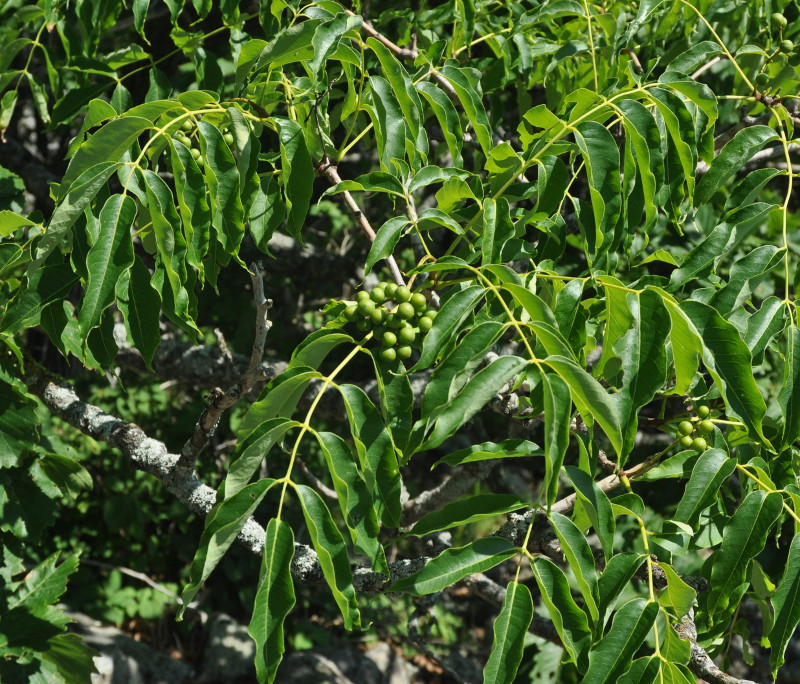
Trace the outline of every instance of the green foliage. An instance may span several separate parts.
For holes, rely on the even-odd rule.
[[[545,676],[526,660],[548,648],[526,636],[535,612],[551,621],[564,655],[554,677],[592,682],[693,681],[688,644],[672,627],[686,617],[697,627],[697,644],[713,656],[727,652],[742,601],[757,601],[775,675],[800,618],[798,576],[800,391],[795,142],[798,71],[795,3],[588,2],[455,0],[412,9],[404,1],[366,17],[333,0],[261,3],[253,15],[231,2],[167,3],[168,17],[148,2],[20,3],[0,8],[0,133],[13,138],[27,107],[58,144],[57,182],[30,206],[24,173],[0,167],[0,659],[2,680],[86,682],[92,665],[56,604],[78,568],[78,555],[47,552],[45,533],[78,500],[92,502],[90,471],[63,446],[60,424],[41,419],[43,345],[84,368],[116,375],[121,346],[135,350],[152,372],[163,330],[193,344],[228,323],[244,350],[246,301],[233,283],[287,234],[314,256],[299,269],[276,258],[266,291],[276,302],[275,348],[290,361],[251,404],[223,419],[220,430],[236,443],[231,459],[200,458],[197,469],[217,490],[217,502],[206,517],[181,598],[193,601],[253,517],[264,529],[261,569],[248,594],[259,682],[279,681],[286,624],[301,593],[294,545],[309,543],[327,597],[348,630],[368,628],[358,587],[421,596],[446,591],[472,575],[496,568],[506,587],[484,672],[487,683]],[[186,442],[196,418],[160,423],[173,406],[142,406],[160,390],[125,380],[106,408],[158,439]],[[485,478],[447,498],[438,473],[488,465],[517,474],[503,481]],[[309,298],[300,279],[322,269],[322,254],[336,260],[337,282]],[[456,535],[457,544],[429,554],[416,537]],[[530,497],[499,489],[523,472],[533,475]],[[356,268],[387,279],[354,290]],[[103,376],[73,372],[84,387],[103,387]],[[524,508],[536,511],[501,527],[502,516]],[[180,468],[159,476],[176,492]],[[86,432],[90,429],[62,407],[61,418]],[[389,566],[390,544],[409,563]],[[110,605],[132,612],[122,589]]]

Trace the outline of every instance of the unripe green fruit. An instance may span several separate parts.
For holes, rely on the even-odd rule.
[[[691,435],[694,430],[694,427],[691,422],[687,421],[683,421],[678,425],[679,432],[683,435]]]
[[[424,315],[433,321],[436,317],[438,313],[438,311],[430,308],[425,311]]]
[[[387,313],[385,309],[381,308],[376,308],[369,317],[373,324],[378,325],[382,324],[386,319]]]
[[[223,139],[226,144],[231,145],[234,143],[234,138],[233,134],[229,133],[225,133],[223,136]]]
[[[182,122],[181,127],[182,130],[187,132],[192,131],[194,126],[193,125],[192,121],[188,119],[187,119]]]
[[[396,329],[403,327],[405,321],[396,314],[398,313],[390,313],[387,318],[387,324],[389,328]]]
[[[384,290],[376,287],[370,294],[372,301],[378,304],[384,302],[386,298]]]
[[[344,312],[345,319],[351,322],[358,320],[358,312],[356,304],[348,305]]]
[[[368,300],[371,298],[369,292],[362,290],[356,294],[356,300],[359,301]]]
[[[394,299],[398,286],[394,283],[387,283],[382,289],[384,290],[386,297],[390,299]]]
[[[409,344],[413,343],[416,337],[416,333],[413,328],[409,327],[404,327],[399,330],[398,334],[398,338],[401,342],[405,344]]]
[[[708,406],[702,405],[697,408],[697,412],[698,416],[702,418],[706,418],[710,413],[710,409]]]
[[[198,166],[203,166],[204,164],[204,159],[202,155],[196,157],[195,160]]]
[[[756,85],[760,86],[764,86],[768,84],[770,80],[770,78],[768,74],[762,72],[756,75],[755,81]]]
[[[791,54],[795,47],[792,41],[787,39],[782,41],[779,46],[780,51],[785,54]]]
[[[680,445],[685,448],[688,448],[692,447],[694,440],[691,436],[683,436],[680,440]]]
[[[383,361],[387,362],[391,362],[395,360],[397,356],[397,354],[394,348],[386,348],[379,351],[379,356]]]
[[[418,322],[418,326],[421,332],[426,333],[431,329],[433,322],[428,316],[422,316]]]
[[[786,17],[779,13],[773,13],[770,18],[770,22],[773,29],[778,30],[782,29],[786,27],[788,23]]]
[[[420,293],[413,293],[409,301],[413,307],[417,311],[424,311],[427,306],[427,301],[424,295]]]
[[[790,55],[787,60],[789,65],[793,67],[800,66],[800,54],[795,52]]]
[[[407,302],[411,299],[412,294],[408,287],[404,286],[399,286],[395,292],[394,299],[399,302]]]
[[[698,437],[700,438],[695,438],[692,442],[692,447],[695,451],[702,452],[706,450],[707,444],[705,439]]]
[[[367,318],[362,318],[357,321],[356,325],[358,329],[362,331],[366,331],[370,329],[372,324]]]
[[[195,159],[198,159],[201,155],[201,151],[197,148],[192,148],[191,147],[190,152],[191,156]]]
[[[384,290],[386,289],[389,283],[385,281],[380,281],[376,287]]]
[[[392,331],[388,331],[383,334],[381,342],[384,347],[394,347],[397,342],[397,336]]]
[[[397,356],[402,360],[408,359],[412,354],[412,347],[405,345],[407,346],[402,346],[397,349]]]
[[[414,307],[408,302],[404,302],[398,305],[397,314],[401,319],[409,320],[414,317],[415,313]]]
[[[375,303],[368,299],[362,299],[358,304],[358,311],[362,316],[367,317],[371,315],[375,311],[376,307]]]
[[[707,434],[713,431],[714,427],[712,421],[708,420],[703,420],[698,424],[697,428],[699,433],[703,434]]]

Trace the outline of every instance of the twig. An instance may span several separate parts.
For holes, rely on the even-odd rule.
[[[335,490],[331,489],[324,483],[310,470],[305,462],[298,456],[296,459],[296,463],[302,473],[312,486],[327,498],[332,501],[338,501],[338,496]]]
[[[375,232],[364,214],[349,191],[343,191],[343,195],[347,205],[363,232],[367,235],[372,243],[375,239]],[[317,172],[324,176],[334,185],[343,182],[338,173],[337,167],[326,157],[321,164],[317,164]],[[385,260],[392,274],[394,280],[398,286],[405,285],[405,281],[399,268],[393,256],[389,255]]]
[[[632,62],[637,73],[643,73],[643,67],[635,51],[631,48],[624,49],[624,51],[630,58]]]
[[[94,566],[110,570],[116,570],[123,574],[138,580],[144,583],[163,594],[169,597],[179,604],[182,604],[182,599],[176,594],[144,573],[139,572],[127,567],[83,558],[85,559],[81,559],[81,564]]]
[[[716,56],[700,67],[690,75],[690,78],[696,79],[706,71],[722,60],[722,56]]]
[[[249,364],[241,379],[226,392],[217,387],[212,390],[202,413],[198,420],[193,433],[183,446],[178,464],[179,468],[191,468],[217,428],[223,412],[249,392],[252,386],[261,378],[259,372],[267,335],[271,325],[267,315],[272,305],[272,300],[265,298],[263,282],[263,267],[257,263],[252,265],[253,294],[256,307],[256,333]]]

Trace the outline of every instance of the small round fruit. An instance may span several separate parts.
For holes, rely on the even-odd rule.
[[[399,302],[408,302],[411,298],[412,294],[408,287],[404,286],[399,286],[395,292],[394,299]]]
[[[409,327],[404,327],[398,330],[398,339],[404,344],[412,344],[416,338],[416,333],[413,328]]]
[[[398,314],[393,312],[387,315],[387,324],[389,328],[396,329],[403,327],[405,321],[397,315]]]
[[[792,53],[795,47],[791,40],[786,39],[780,42],[779,49],[782,53],[787,55]]]
[[[701,452],[705,451],[707,447],[707,443],[704,438],[698,437],[693,440],[691,446],[695,451]]]
[[[768,74],[762,72],[756,75],[755,81],[756,85],[761,86],[761,87],[765,86],[770,82],[770,78]]]
[[[383,347],[394,347],[397,342],[397,335],[390,331],[386,331],[383,335],[381,340]]]
[[[394,299],[398,286],[394,283],[387,283],[382,289],[384,290],[386,297],[390,299]]]
[[[425,311],[424,316],[428,317],[429,318],[433,321],[436,317],[438,313],[438,311],[430,308]]]
[[[182,131],[188,132],[193,130],[194,127],[192,121],[188,119],[186,119],[182,122],[181,127]]]
[[[418,326],[421,332],[426,333],[431,329],[433,322],[428,316],[422,316],[418,322]]]
[[[201,152],[199,148],[194,148],[194,147],[190,149],[190,153],[193,158],[196,159],[200,157],[201,156]]]
[[[204,159],[202,155],[199,156],[194,159],[198,166],[203,166],[204,164]]]
[[[413,293],[409,301],[412,305],[415,310],[420,312],[425,310],[427,306],[427,300],[423,294],[419,293]]]
[[[369,317],[375,311],[376,307],[375,303],[368,299],[363,299],[357,303],[358,311],[361,315],[365,317]]]
[[[791,67],[795,67],[800,66],[800,53],[795,52],[788,56],[787,62]]]
[[[405,360],[409,358],[412,354],[412,348],[406,345],[398,348],[397,351],[397,355],[401,360]]]
[[[385,290],[389,283],[385,281],[380,281],[376,287]]]
[[[698,424],[697,428],[699,433],[703,434],[707,434],[712,432],[714,428],[714,424],[709,420],[703,420]]]
[[[383,303],[386,299],[385,292],[382,288],[375,287],[371,292],[369,297],[377,304]]]
[[[397,357],[397,353],[394,348],[385,348],[379,351],[379,356],[382,360],[386,362],[390,362],[395,361],[396,357]]]
[[[380,307],[378,307],[370,314],[369,318],[375,325],[379,325],[385,322],[387,315],[386,310]]]
[[[683,435],[691,435],[694,430],[694,427],[691,422],[687,421],[682,421],[678,427],[679,432]]]
[[[698,416],[702,418],[706,418],[710,413],[710,409],[708,406],[702,405],[698,407],[697,412]]]
[[[679,442],[681,446],[688,449],[688,448],[692,447],[694,440],[691,436],[683,436],[680,440]]]
[[[356,293],[356,300],[359,301],[368,300],[371,298],[369,292],[362,290]]]
[[[367,318],[362,318],[357,321],[356,325],[358,329],[362,331],[366,331],[370,329],[372,324]]]
[[[776,30],[780,30],[786,27],[788,22],[786,18],[783,14],[775,13],[770,16],[770,21],[772,28]]]
[[[398,305],[397,314],[401,319],[408,320],[414,317],[415,313],[414,307],[408,302],[404,302]]]
[[[358,320],[358,310],[356,304],[352,304],[347,306],[344,312],[344,317],[345,315],[346,320],[352,322]]]
[[[234,137],[232,133],[226,133],[223,135],[223,139],[226,144],[231,145],[234,143]]]

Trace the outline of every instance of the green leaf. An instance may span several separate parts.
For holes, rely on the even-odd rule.
[[[770,443],[763,434],[761,422],[766,410],[765,403],[753,377],[750,351],[744,343],[733,325],[721,317],[715,310],[703,303],[694,301],[681,302],[681,308],[691,321],[703,341],[703,362],[715,382],[720,394],[725,401],[728,415],[743,422],[752,438],[760,440],[770,449]]]
[[[405,159],[406,124],[403,115],[402,110],[388,81],[379,76],[371,75],[369,79],[375,113],[373,119],[380,158],[381,169],[389,173],[393,171],[392,159]]]
[[[465,112],[484,155],[488,156],[492,146],[491,127],[481,99],[482,94],[479,89],[477,74],[465,68],[459,67],[455,60],[448,60],[442,68],[441,73],[451,84]]]
[[[540,556],[533,559],[531,567],[541,594],[542,600],[561,640],[570,656],[571,661],[576,663],[581,671],[585,670],[587,663],[587,653],[592,640],[586,613],[579,608],[572,597],[569,585],[563,571],[546,557]]]
[[[75,498],[84,491],[93,489],[93,482],[91,476],[86,468],[80,463],[72,458],[59,454],[44,454],[39,460],[39,464],[46,475],[61,491],[62,495],[69,495]]]
[[[599,601],[598,581],[594,555],[583,533],[570,519],[560,514],[552,512],[549,519],[558,538],[563,552],[572,571],[593,622],[597,623],[599,619],[598,605]]]
[[[651,684],[658,681],[658,677],[661,669],[661,661],[659,657],[655,656],[648,658],[640,658],[633,661],[630,670],[618,680],[619,684]]]
[[[586,472],[574,466],[566,466],[565,470],[573,485],[579,498],[585,505],[586,511],[599,538],[607,561],[612,556],[615,530],[615,518],[612,511],[612,507],[607,495]]]
[[[484,202],[483,209],[483,231],[481,241],[482,265],[501,263],[501,254],[506,243],[515,236],[515,229],[510,217],[508,201],[502,197],[498,202],[488,197]]]
[[[128,196],[112,195],[105,203],[99,217],[100,231],[89,251],[87,259],[88,279],[78,318],[81,335],[87,335],[89,330],[98,324],[102,313],[113,302],[116,283],[123,273],[128,270],[133,263],[133,246],[130,232],[136,212],[135,202]]]
[[[20,380],[14,380],[10,383],[0,378],[0,468],[15,467],[28,445],[35,444],[39,437],[37,426],[38,422],[35,411],[35,403],[23,393]]]
[[[380,528],[372,497],[363,478],[356,465],[356,459],[350,446],[338,435],[328,432],[320,432],[316,434],[324,455],[345,521],[351,533],[352,540],[357,551],[367,556],[371,561],[373,569],[386,575],[390,575],[383,548],[378,540]]]
[[[689,196],[693,196],[697,161],[697,145],[692,115],[687,109],[682,99],[675,94],[662,88],[652,88],[647,91],[660,114],[670,137],[671,142],[676,153],[686,182]]]
[[[783,260],[784,252],[775,245],[760,245],[731,265],[728,283],[718,290],[714,294],[706,303],[715,309],[724,317],[728,317],[734,310],[739,308],[750,297],[753,287],[753,281],[758,281]]]
[[[774,615],[774,621],[772,629],[768,634],[771,646],[770,659],[773,674],[773,678],[784,663],[784,656],[787,645],[794,633],[800,619],[800,534],[794,536],[787,554],[787,562],[783,574],[771,599]]]
[[[260,683],[273,682],[284,651],[284,620],[295,605],[295,596],[291,572],[291,562],[294,555],[294,537],[290,526],[284,521],[272,518],[267,525],[258,585],[252,616],[248,628],[248,633],[256,644],[256,655],[255,662],[257,678]]]
[[[405,592],[417,595],[424,595],[443,590],[470,575],[488,570],[516,555],[519,550],[507,540],[500,537],[492,536],[477,539],[462,547],[447,549],[426,564],[422,569],[411,575],[398,580],[385,590],[389,592]]]
[[[685,74],[691,74],[701,66],[707,63],[718,55],[722,54],[723,50],[718,43],[711,41],[701,41],[669,61],[669,70]]]
[[[131,269],[119,282],[116,289],[117,304],[124,317],[126,329],[136,348],[140,353],[147,367],[152,370],[151,364],[154,354],[160,343],[159,321],[161,308],[161,297],[151,284],[151,274],[140,258],[136,255]]]
[[[314,181],[314,171],[312,162],[301,127],[293,120],[274,117],[273,119],[278,127],[281,153],[281,168],[280,181],[284,189],[287,211],[286,231],[302,243],[302,229],[310,203]]]
[[[391,438],[381,415],[364,391],[357,386],[344,384],[339,389],[344,401],[353,437],[362,467],[369,487],[376,499],[376,509],[383,524],[392,527],[398,527],[401,513],[401,481],[399,467]]]
[[[730,602],[731,596],[736,594],[736,588],[747,581],[750,561],[763,550],[769,533],[781,514],[783,503],[782,495],[777,492],[766,493],[758,490],[750,492],[738,507],[723,531],[723,537],[721,547],[713,556],[711,570],[711,591],[707,598],[707,609],[710,614],[732,611],[737,605]]]
[[[181,596],[183,604],[180,613],[193,599],[203,584],[220,561],[266,494],[276,481],[270,478],[265,478],[243,488],[230,498],[217,502],[207,516],[205,522],[205,527],[190,569],[190,581],[184,589]]]
[[[779,137],[771,127],[760,125],[743,127],[722,149],[698,183],[694,198],[694,205],[699,206],[709,201],[718,188],[743,167],[748,160],[768,143]]]
[[[509,439],[499,443],[487,442],[465,448],[450,454],[438,460],[432,468],[444,463],[451,466],[478,461],[505,458],[527,457],[541,454],[539,447],[534,443],[527,440]]]
[[[585,681],[595,684],[607,684],[615,681],[630,668],[633,657],[649,633],[658,614],[658,604],[641,599],[635,599],[628,602],[616,613],[610,630],[589,654],[589,667],[585,675]]]
[[[312,489],[304,485],[296,485],[295,488],[301,502],[303,513],[311,540],[318,557],[323,574],[343,617],[345,629],[352,630],[361,626],[360,615],[355,592],[352,583],[352,575],[345,542],[336,526],[326,505],[319,495]]]
[[[507,586],[506,593],[500,613],[494,623],[493,630],[494,634],[492,650],[483,672],[484,684],[513,684],[522,657],[526,633],[533,617],[533,601],[529,589],[524,585],[512,580]]]
[[[43,311],[50,303],[65,299],[72,288],[78,281],[78,276],[67,263],[54,263],[34,269],[28,276],[26,284],[19,289],[0,320],[0,329],[10,333],[14,333],[26,328],[38,325]]]
[[[65,684],[83,684],[91,679],[97,672],[93,659],[97,653],[85,644],[83,639],[79,634],[69,633],[56,635],[47,640],[47,649],[41,653],[41,659],[55,666],[59,675],[63,677]]]
[[[319,24],[316,28],[312,39],[313,57],[308,64],[310,70],[316,80],[320,80],[321,70],[330,56],[334,53],[342,37],[351,30],[361,26],[362,20],[360,16],[350,16],[341,12],[330,21]]]
[[[367,257],[364,268],[365,275],[370,273],[375,264],[381,259],[385,259],[392,255],[396,245],[399,240],[404,228],[410,223],[406,217],[400,216],[388,219],[378,230]]]
[[[496,517],[522,508],[528,505],[516,496],[509,494],[479,494],[465,497],[446,504],[441,508],[426,515],[417,522],[408,534],[419,537],[443,530],[488,518]]]
[[[60,552],[56,552],[45,559],[34,568],[27,572],[23,581],[9,598],[6,608],[9,611],[23,606],[30,611],[34,611],[56,603],[66,590],[69,577],[77,570],[79,554],[71,555],[59,564]]]
[[[612,608],[618,596],[628,587],[629,583],[647,557],[643,554],[624,552],[612,556],[603,570],[598,581],[599,604],[599,625],[603,625],[608,611]]]
[[[573,400],[584,419],[590,421],[594,418],[599,423],[618,455],[622,454],[622,426],[615,403],[599,382],[573,361],[562,356],[550,356],[544,362],[558,373],[570,388]]]
[[[441,129],[451,157],[453,166],[457,168],[461,167],[463,163],[461,151],[463,134],[460,120],[457,112],[449,98],[439,87],[427,81],[421,81],[415,84],[415,88],[420,92],[427,101],[434,113]]]
[[[426,439],[421,448],[426,449],[434,448],[453,435],[456,430],[480,410],[513,378],[528,364],[527,360],[514,356],[500,356],[473,376],[456,397],[452,398],[436,419],[430,436]]]
[[[735,469],[736,460],[729,458],[727,454],[720,449],[709,449],[699,456],[692,470],[691,476],[673,519],[690,525],[695,526],[701,512],[710,505],[719,492],[723,484]]]
[[[762,302],[760,308],[748,318],[744,340],[751,352],[754,366],[761,363],[765,349],[778,334],[783,331],[786,325],[786,308],[782,300],[774,296],[770,296]]]
[[[557,500],[559,487],[559,477],[569,443],[569,427],[571,422],[572,404],[569,388],[563,379],[559,375],[542,373],[541,378],[544,405],[545,457],[545,476],[542,486],[545,490],[548,509]]]
[[[780,451],[786,449],[800,437],[800,329],[792,325],[786,330],[786,348],[783,381],[778,397],[778,404],[785,419]]]
[[[696,600],[697,592],[685,582],[680,577],[671,565],[664,563],[659,563],[659,565],[665,573],[667,580],[667,588],[658,599],[660,603],[669,605],[674,607],[676,617],[681,617],[689,613]]]
[[[262,423],[279,416],[291,417],[300,399],[311,381],[323,377],[319,372],[303,366],[298,366],[287,369],[267,385],[262,392],[258,400],[251,405],[245,414],[238,432],[239,441],[246,437]]]

